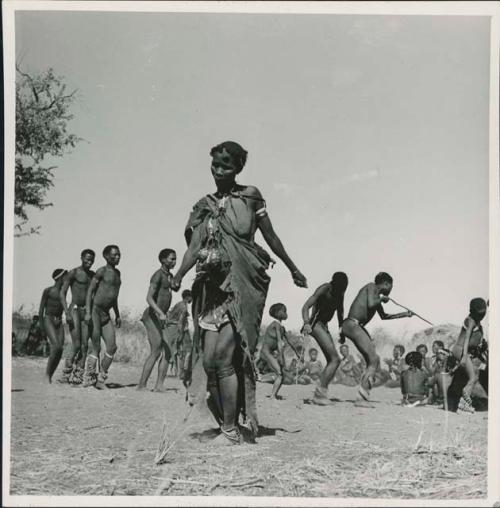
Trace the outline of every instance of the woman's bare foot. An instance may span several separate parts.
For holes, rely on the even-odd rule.
[[[216,446],[226,446],[239,445],[242,441],[240,432],[238,427],[234,427],[233,429],[227,430],[223,430],[221,427],[221,432],[216,438],[211,441],[211,445]]]

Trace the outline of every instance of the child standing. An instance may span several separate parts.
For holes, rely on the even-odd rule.
[[[278,392],[283,382],[283,378],[282,365],[284,364],[283,351],[284,342],[286,335],[286,331],[281,322],[287,319],[287,310],[285,305],[281,303],[277,303],[270,306],[269,315],[275,319],[267,328],[264,335],[260,357],[265,360],[272,371],[276,376],[270,397],[279,400]],[[272,354],[277,350],[279,360]]]

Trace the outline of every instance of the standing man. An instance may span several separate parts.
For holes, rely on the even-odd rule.
[[[90,323],[85,323],[86,299],[88,288],[92,279],[95,274],[91,269],[95,259],[95,252],[90,249],[86,249],[81,252],[81,266],[75,268],[69,271],[63,282],[60,294],[61,301],[69,328],[72,340],[72,346],[65,360],[62,375],[58,382],[67,383],[81,384],[83,380],[83,374],[87,355],[88,341],[90,337]],[[66,297],[69,288],[71,288],[71,303],[68,308]],[[77,363],[73,365],[76,359]]]
[[[67,272],[65,269],[59,268],[52,273],[54,284],[43,291],[39,309],[39,314],[41,330],[45,333],[50,344],[50,355],[48,359],[45,378],[47,383],[51,383],[53,375],[60,361],[62,354],[65,340],[62,319],[63,308],[60,299],[60,292],[64,277]]]
[[[304,323],[302,333],[314,336],[326,359],[327,363],[319,378],[319,383],[315,390],[312,402],[319,405],[327,405],[331,403],[328,397],[328,385],[333,379],[340,363],[340,359],[328,326],[336,311],[337,314],[339,329],[342,325],[344,314],[344,297],[348,284],[348,276],[343,272],[335,272],[330,282],[323,284],[317,288],[313,295],[309,297],[302,308],[302,315]]]
[[[388,273],[380,272],[375,276],[375,281],[367,284],[361,289],[352,304],[347,317],[342,326],[343,335],[351,339],[365,360],[367,367],[361,378],[361,383],[358,391],[360,396],[365,400],[369,400],[369,395],[374,381],[375,375],[380,363],[380,357],[377,355],[374,343],[366,329],[365,326],[373,317],[377,312],[382,320],[390,320],[414,316],[411,311],[395,314],[386,314],[381,303],[389,302],[389,295],[393,287],[393,279]]]
[[[107,245],[102,252],[106,261],[106,265],[98,269],[90,283],[86,297],[85,321],[88,326],[92,320],[92,352],[88,356],[84,386],[89,386],[93,385],[97,388],[101,389],[105,388],[105,381],[108,376],[108,371],[116,351],[115,327],[110,316],[110,310],[113,309],[115,316],[115,324],[118,329],[122,325],[118,307],[118,296],[121,284],[121,272],[116,268],[121,258],[119,247],[115,245]],[[101,335],[105,343],[106,348],[100,366],[100,371],[97,375],[96,366],[99,356]]]

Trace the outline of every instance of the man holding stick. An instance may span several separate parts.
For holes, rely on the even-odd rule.
[[[370,390],[373,384],[375,375],[380,363],[380,357],[376,354],[375,346],[365,326],[377,312],[382,320],[389,320],[414,316],[413,312],[409,310],[405,312],[396,314],[386,314],[381,304],[390,301],[389,295],[393,287],[393,279],[388,273],[380,272],[375,278],[374,282],[366,284],[359,292],[351,306],[348,316],[341,326],[341,342],[345,341],[344,335],[351,339],[365,360],[367,367],[361,378],[361,383],[357,393],[365,400],[369,400]]]

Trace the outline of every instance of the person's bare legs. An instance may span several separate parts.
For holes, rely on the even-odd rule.
[[[165,391],[164,387],[164,383],[166,378],[171,356],[170,348],[166,341],[164,337],[161,343],[161,346],[163,350],[163,354],[161,356],[160,361],[158,365],[158,374],[156,383],[155,387],[153,391],[157,392],[161,392]]]
[[[143,368],[140,380],[136,390],[142,390],[146,389],[147,383],[155,363],[159,358],[162,352],[162,336],[158,327],[149,314],[149,312],[144,314],[142,322],[145,326],[150,347],[150,353],[145,362]]]
[[[221,425],[223,416],[223,408],[217,380],[215,362],[215,348],[219,334],[218,332],[203,330],[203,366],[207,376],[207,387],[210,394],[210,397],[208,402],[209,408],[217,422]]]
[[[222,404],[223,412],[223,421],[222,430],[230,430],[234,428],[236,420],[238,385],[238,380],[233,365],[233,356],[236,342],[232,326],[228,323],[222,327],[215,345],[214,356],[214,361]]]
[[[263,347],[261,351],[261,357],[267,362],[269,366],[273,371],[274,374],[276,374],[276,378],[273,384],[272,391],[270,397],[278,400],[278,392],[282,385],[283,381],[282,371],[279,363],[267,347]]]
[[[86,360],[88,349],[88,345],[91,334],[91,324],[85,323],[82,318],[80,321],[81,349],[80,350],[80,355],[77,361],[77,365],[82,371],[85,367]]]
[[[328,387],[333,379],[340,364],[340,359],[331,336],[326,327],[318,323],[313,328],[312,335],[318,344],[326,359],[326,365],[319,377],[319,385],[315,392],[315,400],[327,398]]]
[[[65,383],[70,382],[70,377],[73,370],[73,364],[81,349],[81,326],[79,313],[77,309],[72,309],[71,313],[73,320],[73,325],[68,328],[70,328],[71,342],[71,347],[65,359],[62,374],[58,382]]]
[[[111,320],[102,327],[101,331],[103,339],[105,343],[105,349],[104,354],[101,361],[101,367],[100,372],[98,378],[98,387],[102,388],[106,387],[104,383],[107,378],[109,369],[112,362],[115,353],[117,348],[116,344],[116,340],[115,329],[113,324]]]
[[[464,365],[468,378],[467,383],[463,389],[463,396],[470,399],[472,392],[477,381],[477,376],[472,363],[471,359],[468,354],[465,360],[465,365]]]
[[[45,378],[47,383],[52,383],[52,377],[60,361],[63,349],[64,334],[62,341],[60,332],[54,325],[50,317],[45,316],[43,317],[45,330],[50,346],[50,353],[47,364]],[[59,328],[62,332],[62,323]]]
[[[87,355],[83,386],[87,387],[95,385],[97,377],[97,363],[99,359],[101,343],[101,337],[102,329],[101,320],[98,310],[94,307],[91,314],[92,325],[91,330],[91,352]]]
[[[346,320],[342,327],[344,333],[354,344],[363,357],[367,366],[361,378],[359,393],[362,398],[368,400],[370,390],[373,384],[375,378],[375,374],[380,364],[380,359],[376,352],[375,347],[367,332],[359,325],[349,320]]]

